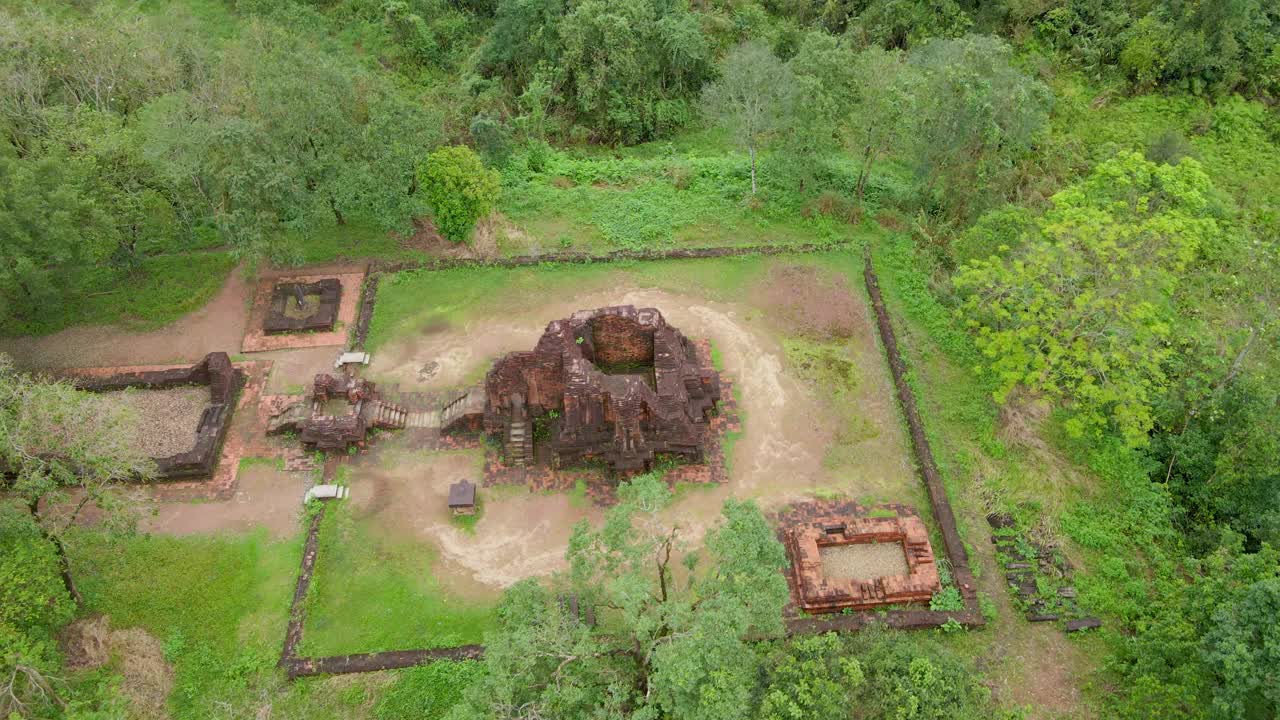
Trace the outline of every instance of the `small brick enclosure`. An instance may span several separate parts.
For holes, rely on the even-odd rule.
[[[354,445],[364,444],[369,429],[391,430],[404,428],[408,414],[405,408],[380,399],[373,382],[349,375],[333,375],[321,373],[315,376],[311,391],[308,395],[289,404],[275,409],[268,419],[267,434],[296,433],[300,442],[307,448],[322,450],[344,450]]]
[[[230,425],[235,403],[236,392],[244,380],[243,373],[233,367],[227,354],[215,351],[190,368],[129,371],[106,376],[78,377],[71,379],[78,388],[95,392],[103,392],[134,388],[163,389],[193,385],[203,385],[209,388],[209,403],[202,412],[196,431],[195,443],[191,450],[166,457],[155,458],[159,478],[166,480],[207,476],[212,475],[218,463],[221,447]]]
[[[364,266],[333,266],[326,268],[317,268],[307,275],[298,274],[288,275],[266,270],[257,282],[240,352],[249,353],[289,349],[347,345],[349,329],[355,323],[365,274]],[[299,289],[307,300],[304,309],[297,306],[296,299]]]
[[[791,560],[798,605],[808,613],[835,612],[848,608],[858,610],[898,603],[928,601],[940,588],[939,576],[925,526],[919,517],[846,517],[831,515],[788,528],[785,532],[787,550]],[[870,543],[892,543],[903,551],[907,574],[866,578],[832,577],[824,566],[822,551],[843,546]]]
[[[501,438],[508,464],[523,466],[538,458],[560,467],[590,460],[601,461],[617,472],[649,470],[658,454],[678,455],[691,462],[703,462],[710,422],[721,394],[719,377],[708,360],[700,359],[696,346],[665,320],[657,309],[619,306],[578,312],[569,318],[550,322],[533,351],[510,353],[496,362],[481,387],[471,391],[456,413],[447,408],[441,423],[445,432],[475,427],[478,413],[483,411],[482,429]]]
[[[263,322],[263,330],[267,335],[303,331],[329,331],[333,329],[337,318],[342,292],[341,282],[334,278],[325,278],[312,283],[298,282],[282,282],[273,287],[269,306]],[[298,297],[318,297],[316,307],[306,316],[293,315],[287,312],[290,303],[295,303]]]

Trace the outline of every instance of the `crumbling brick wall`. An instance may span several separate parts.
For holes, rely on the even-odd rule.
[[[787,549],[792,563],[794,579],[800,607],[809,612],[836,612],[846,608],[859,610],[897,603],[928,601],[940,588],[940,579],[926,528],[918,517],[868,518],[847,518],[829,515],[787,530]],[[877,543],[901,543],[908,571],[906,574],[865,579],[831,577],[825,574],[820,551],[823,547],[872,542]]]
[[[676,454],[700,462],[709,420],[721,396],[717,371],[700,361],[694,346],[655,309],[620,306],[576,313],[571,318],[550,322],[533,351],[512,353],[497,362],[485,378],[485,429],[492,433],[502,433],[514,422],[541,418],[549,427],[548,443],[551,456],[559,464],[571,464],[587,459],[602,460],[618,471],[646,470],[658,454]],[[602,364],[615,374],[601,372]]]
[[[74,384],[81,389],[96,392],[119,390],[132,387],[160,389],[192,385],[208,385],[211,400],[203,412],[196,430],[196,440],[191,450],[164,458],[154,458],[157,466],[157,476],[162,479],[174,479],[207,476],[212,474],[217,465],[222,444],[230,424],[235,402],[235,393],[243,382],[243,374],[235,369],[226,353],[215,351],[191,367],[160,370],[125,372],[103,377],[87,377],[73,379]]]
[[[616,366],[652,366],[654,361],[654,327],[643,325],[631,316],[605,314],[594,318],[589,324],[590,349],[594,357],[584,351],[584,355],[599,367]]]

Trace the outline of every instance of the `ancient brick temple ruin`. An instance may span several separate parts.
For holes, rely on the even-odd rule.
[[[267,433],[296,433],[300,442],[307,448],[319,450],[343,450],[363,442],[369,429],[403,429],[408,414],[404,408],[384,400],[379,396],[373,382],[349,375],[331,375],[322,373],[315,376],[310,392],[298,400],[277,410],[268,420]]]
[[[235,406],[235,395],[244,382],[244,374],[235,368],[226,352],[214,352],[206,355],[200,362],[188,367],[121,372],[102,376],[76,377],[73,381],[78,388],[94,392],[107,392],[128,388],[151,389],[165,389],[192,385],[209,387],[209,401],[203,410],[194,433],[194,443],[190,450],[170,456],[155,458],[158,479],[171,480],[211,475],[217,466],[222,444],[228,431]]]
[[[571,318],[550,322],[533,351],[511,353],[496,362],[482,386],[461,398],[442,413],[442,428],[447,432],[480,426],[484,431],[502,437],[508,464],[526,465],[536,456],[558,467],[595,459],[620,472],[646,471],[660,454],[676,455],[697,463],[703,460],[703,448],[720,394],[719,378],[707,355],[667,322],[657,309],[622,306],[577,312]]]

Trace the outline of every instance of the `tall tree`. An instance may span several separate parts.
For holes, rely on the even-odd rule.
[[[852,73],[856,95],[850,111],[850,143],[860,157],[855,193],[860,201],[864,196],[866,185],[875,164],[881,157],[903,148],[907,140],[917,96],[918,74],[899,51],[887,51],[872,46],[859,53],[853,63]]]
[[[419,174],[419,181],[426,199],[433,212],[437,228],[441,234],[455,242],[464,242],[469,238],[476,221],[492,209],[500,191],[500,177],[497,172],[486,167],[475,152],[465,146],[450,146],[436,150],[427,157]]]
[[[150,105],[142,112],[148,154],[177,186],[192,187],[204,213],[243,254],[287,259],[299,249],[284,242],[285,232],[345,224],[353,215],[390,229],[404,229],[421,208],[413,178],[417,160],[439,137],[419,104],[402,97],[395,87],[334,55],[331,51],[273,26],[256,23],[225,51],[219,78],[203,93],[167,97]]]
[[[76,522],[82,509],[91,506],[100,510],[108,529],[131,529],[134,519],[120,483],[133,479],[148,479],[154,475],[155,463],[133,444],[137,421],[123,408],[106,403],[98,396],[75,388],[67,382],[42,379],[16,371],[7,355],[0,354],[0,461],[11,493],[22,500],[44,537],[53,544],[59,560],[61,576],[69,594],[80,603],[64,541],[64,533]]]
[[[19,159],[0,151],[0,297],[4,298],[8,312],[26,318],[47,304],[57,303],[61,291],[66,289],[63,274],[68,268],[105,261],[117,245],[117,234],[111,218],[94,202],[89,166],[61,152],[31,159]]]
[[[780,634],[783,608],[788,594],[781,571],[785,554],[759,510],[751,502],[726,501],[721,525],[707,535],[705,553],[690,552],[681,527],[667,523],[662,512],[671,498],[665,483],[650,474],[620,486],[620,503],[608,513],[603,527],[595,531],[584,523],[575,529],[567,555],[571,567],[561,589],[599,610],[608,634],[587,627],[557,604],[549,591],[528,580],[509,591],[500,611],[501,629],[487,638],[486,677],[469,691],[469,716],[509,718],[685,717],[738,719],[749,705],[756,676],[755,658],[745,638]]]
[[[1244,720],[1280,716],[1280,621],[1280,576],[1252,583],[1238,600],[1217,610],[1212,617],[1213,626],[1205,636],[1202,651],[1205,661],[1218,677],[1213,700],[1213,710],[1217,717]]]
[[[957,217],[967,217],[990,196],[997,196],[1007,183],[1016,161],[1022,158],[1047,122],[1052,96],[1046,85],[1027,76],[1011,64],[1012,50],[1004,41],[984,36],[968,36],[954,40],[931,40],[910,56],[923,77],[913,110],[914,162],[928,192],[939,190],[943,200]]]
[[[964,298],[962,309],[1000,387],[1000,400],[1017,385],[1073,403],[1074,415],[1066,426],[1077,434],[1109,424],[1135,445],[1144,443],[1153,422],[1152,404],[1169,382],[1164,365],[1176,352],[1169,342],[1174,318],[1170,309],[1184,269],[1200,249],[1214,244],[1222,231],[1209,204],[1213,186],[1197,162],[1188,158],[1176,166],[1157,165],[1130,151],[1099,165],[1086,180],[1053,196],[1053,204],[1012,257],[1002,257],[1003,248],[992,248],[987,258],[970,261],[953,279]]]
[[[706,113],[732,132],[736,138],[748,151],[751,167],[751,191],[753,195],[757,193],[757,153],[765,138],[780,127],[787,116],[793,97],[793,78],[790,70],[773,53],[767,46],[755,41],[748,41],[732,49],[722,61],[720,78],[703,89],[702,103]]]
[[[853,53],[839,39],[823,31],[811,31],[805,35],[795,55],[786,65],[794,80],[794,96],[798,100],[790,104],[789,115],[785,120],[786,130],[779,141],[779,153],[800,172],[802,191],[805,180],[809,179],[820,159],[828,156],[844,142],[856,91],[852,69]]]

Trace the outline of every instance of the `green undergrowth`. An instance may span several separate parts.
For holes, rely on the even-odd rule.
[[[189,254],[165,255],[142,259],[136,271],[125,275],[107,266],[75,268],[67,271],[73,277],[66,285],[77,289],[73,294],[64,295],[60,302],[48,305],[38,314],[28,318],[16,318],[0,312],[0,336],[45,335],[76,325],[120,325],[132,330],[148,330],[160,327],[204,306],[215,296],[236,263],[230,252],[198,252]],[[199,271],[193,273],[193,265],[198,265]]]
[[[682,246],[699,247],[794,243],[833,242],[851,237],[851,227],[842,219],[803,212],[803,197],[777,187],[750,199],[747,158],[733,153],[713,157],[609,158],[573,158],[555,151],[539,172],[528,171],[527,163],[506,172],[500,210],[545,249],[608,250],[657,250]]]
[[[1203,666],[1201,636],[1217,608],[1234,600],[1251,581],[1277,576],[1272,553],[1247,554],[1229,546],[1204,559],[1191,558],[1174,523],[1174,504],[1164,484],[1152,482],[1152,459],[1111,436],[1069,439],[1053,415],[1032,430],[1045,447],[1038,451],[1001,442],[991,387],[974,371],[979,359],[967,336],[960,331],[951,311],[929,290],[922,267],[907,238],[895,236],[876,246],[877,267],[933,448],[957,514],[963,536],[972,539],[990,534],[982,515],[990,511],[1012,512],[1021,527],[1038,526],[1060,542],[1076,569],[1073,578],[1081,611],[1102,616],[1103,629],[1071,640],[1087,645],[1092,668],[1079,678],[1108,717],[1197,717],[1189,708],[1199,707],[1212,690]]]
[[[330,504],[321,528],[319,553],[308,598],[304,637],[298,654],[306,656],[322,656],[404,649],[448,647],[482,642],[483,632],[493,626],[494,618],[491,605],[450,595],[435,579],[431,570],[437,556],[426,544],[392,538],[367,521],[354,517],[347,504]]]
[[[112,628],[141,627],[164,644],[165,659],[174,667],[174,685],[168,708],[176,720],[252,715],[256,700],[266,693],[278,692],[282,682],[276,669],[300,554],[300,537],[286,542],[271,542],[264,531],[242,536],[137,536],[115,540],[96,532],[75,532],[71,546],[72,563],[89,612],[110,615]]]

